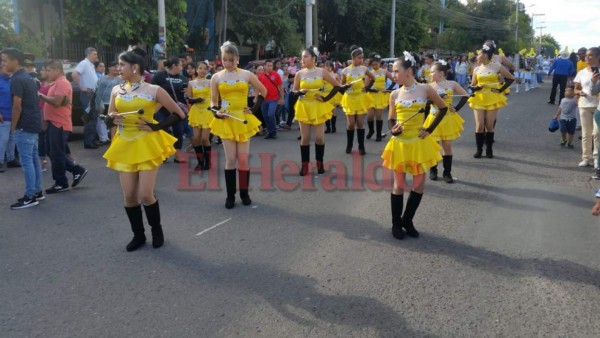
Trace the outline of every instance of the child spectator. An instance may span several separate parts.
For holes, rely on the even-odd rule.
[[[560,105],[553,119],[559,119],[561,136],[561,141],[560,146],[572,149],[574,148],[573,143],[573,137],[575,132],[577,121],[576,117],[577,111],[577,104],[574,98],[574,87],[567,87],[565,93],[565,97],[561,100]]]

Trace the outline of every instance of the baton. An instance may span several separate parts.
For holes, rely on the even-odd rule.
[[[409,117],[405,120],[396,124],[400,124],[402,126],[407,122],[419,114],[424,112],[425,111],[424,108],[421,108],[421,109]],[[391,133],[391,130],[388,130],[387,132],[382,135],[388,135],[386,134]]]
[[[214,113],[220,113],[220,114],[228,117],[243,123],[243,124],[247,124],[248,122],[247,120],[231,115],[225,112],[219,112],[219,110],[215,109],[211,108],[213,107],[208,107],[207,109]]]

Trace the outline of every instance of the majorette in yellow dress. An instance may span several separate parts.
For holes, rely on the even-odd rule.
[[[396,172],[401,173],[408,173],[412,175],[420,175],[425,173],[433,166],[437,164],[443,158],[440,154],[440,147],[433,138],[429,136],[422,139],[418,137],[419,131],[423,126],[423,120],[419,115],[404,123],[402,134],[390,138],[381,156],[383,160],[383,166]],[[396,100],[395,106],[396,112],[396,117],[398,122],[404,121],[425,106],[426,101],[423,97],[415,100]]]
[[[341,104],[344,111],[347,115],[359,115],[366,114],[369,107],[369,103],[366,95],[363,91],[365,85],[364,81],[366,73],[366,66],[355,67],[351,65],[343,70],[343,73],[346,77],[346,84],[358,80],[359,80],[346,90],[342,97]]]
[[[477,85],[483,87],[482,89],[474,92],[474,96],[469,99],[469,104],[472,109],[483,110],[496,110],[503,107],[508,103],[505,94],[501,93],[493,92],[492,89],[498,89],[499,77],[498,71],[489,71],[491,72],[479,73],[477,75]]]
[[[369,107],[376,109],[384,109],[389,106],[389,101],[390,93],[385,91],[386,87],[385,87],[387,76],[386,78],[387,71],[381,68],[376,72],[372,72],[375,77],[375,81],[372,88],[379,90],[376,92],[368,92],[367,96]]]
[[[338,92],[334,95],[335,96],[328,101],[326,101],[330,104],[335,107],[341,105],[342,95],[342,94]],[[324,97],[328,96],[331,91],[333,90],[333,86],[330,82],[324,81],[324,88],[322,96]]]
[[[320,95],[325,96],[321,90],[326,82],[321,75],[313,77],[309,77],[305,74],[301,74],[302,76],[300,80],[300,90],[310,90],[304,95],[299,98],[295,105],[295,119],[300,122],[313,125],[323,124],[332,117],[334,106],[328,102],[322,102],[316,99],[316,95]]]
[[[222,139],[229,140],[242,143],[247,141],[259,131],[260,121],[251,113],[246,114],[244,111],[247,106],[249,86],[247,80],[239,79],[234,80],[221,80],[218,84],[218,88],[221,100],[221,108],[231,115],[247,120],[247,125],[241,122],[230,118],[219,119],[215,117],[210,124],[211,132]]]
[[[422,68],[422,76],[425,82],[428,83],[432,82],[431,74],[431,70],[432,66],[430,65],[425,64]]]
[[[121,112],[138,111],[141,107],[144,111],[143,115],[133,114],[125,115],[121,126],[119,126],[110,146],[103,156],[107,161],[107,167],[122,172],[136,172],[158,168],[168,157],[176,153],[174,146],[177,139],[163,130],[155,131],[149,131],[139,130],[137,124],[140,118],[156,123],[153,117],[157,106],[155,94],[158,87],[147,86],[151,89],[138,93],[133,92],[123,95],[118,95],[115,99],[116,111]]]
[[[200,128],[208,128],[214,117],[211,111],[208,110],[211,104],[211,93],[210,80],[202,79],[198,79],[191,84],[192,96],[193,99],[202,98],[204,101],[192,105],[188,117],[190,126]]]
[[[446,113],[441,121],[430,136],[437,141],[451,141],[459,138],[463,129],[464,119],[456,112],[454,112],[449,109]],[[452,107],[454,90],[448,88],[444,90],[441,89],[437,90],[438,95],[442,96],[447,107]],[[431,110],[424,124],[425,128],[429,127],[433,122],[438,111],[436,106],[432,104]],[[444,94],[448,96],[443,97]]]

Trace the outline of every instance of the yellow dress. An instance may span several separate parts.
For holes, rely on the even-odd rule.
[[[147,94],[134,94],[120,95],[115,98],[115,104],[118,112],[123,112],[134,111],[140,109],[144,109],[143,115],[133,114],[124,116],[123,124],[119,126],[110,146],[103,156],[107,161],[107,167],[122,172],[135,172],[147,170],[152,170],[158,167],[170,156],[174,155],[176,152],[174,145],[177,139],[166,132],[162,130],[156,131],[146,131],[138,129],[137,124],[140,118],[157,123],[153,118],[157,105],[155,97]]]
[[[431,66],[429,65],[424,65],[423,67],[423,71],[422,76],[426,83],[430,83],[432,82],[431,75]]]
[[[374,73],[375,81],[372,88],[378,90],[378,92],[369,92],[366,94],[369,102],[369,107],[377,109],[384,109],[389,106],[389,101],[390,93],[385,91],[386,75],[386,71],[381,69],[378,72]]]
[[[440,152],[441,148],[435,140],[431,137],[426,137],[422,139],[418,137],[419,131],[423,124],[423,120],[419,115],[404,123],[404,129],[402,134],[390,138],[381,156],[383,160],[383,166],[396,172],[401,173],[408,173],[412,175],[420,175],[425,173],[442,159]],[[404,121],[425,106],[426,101],[422,99],[416,100],[397,100],[395,105],[397,121],[401,122]]]
[[[337,107],[335,106],[340,106],[341,102],[342,96],[343,95],[338,92],[335,96],[328,101],[332,106]],[[326,97],[333,90],[333,86],[330,82],[324,81],[324,91],[323,96]]]
[[[244,124],[240,121],[229,118],[220,119],[214,118],[210,125],[211,132],[222,139],[229,140],[242,143],[247,141],[259,131],[260,121],[251,113],[246,114],[244,111],[247,106],[249,86],[247,81],[241,80],[235,80],[233,81],[222,81],[218,83],[218,88],[221,99],[221,108],[229,114],[246,120],[248,124]]]
[[[317,125],[322,124],[331,118],[333,114],[333,110],[334,106],[328,102],[321,102],[316,99],[316,95],[320,95],[325,96],[319,89],[323,88],[324,84],[329,82],[324,81],[322,77],[315,77],[313,78],[305,77],[300,79],[300,90],[310,90],[303,96],[298,99],[294,107],[295,109],[295,119],[300,122],[313,125]]]
[[[472,109],[483,110],[496,110],[503,107],[507,104],[507,99],[505,95],[500,93],[492,92],[492,89],[498,89],[499,75],[497,72],[491,72],[487,73],[477,73],[477,86],[483,86],[482,89],[474,92],[474,97],[469,98],[469,104]]]
[[[193,104],[190,110],[188,118],[190,126],[200,128],[208,128],[214,117],[211,111],[208,110],[211,104],[211,95],[210,81],[202,81],[204,82],[194,84],[192,87],[192,98],[195,99],[199,98],[203,98],[205,100],[202,102]]]
[[[363,71],[360,75],[357,73],[353,73],[351,69],[347,75],[346,73],[346,84],[357,80],[361,80],[355,83],[349,88],[346,91],[342,96],[341,105],[344,111],[348,115],[361,115],[366,114],[369,107],[369,103],[367,98],[366,93],[363,92],[364,86],[365,73]],[[349,66],[350,69],[354,68],[353,66]]]
[[[463,125],[465,120],[456,112],[448,110],[441,121],[430,136],[437,141],[449,141],[454,140],[460,137],[461,133],[464,129]],[[453,89],[448,89],[444,90],[436,90],[439,95],[447,94],[447,96],[443,99],[449,109],[452,107],[453,99],[452,95],[454,94]],[[424,124],[425,128],[429,127],[434,120],[438,110],[436,106],[432,105],[431,110]]]

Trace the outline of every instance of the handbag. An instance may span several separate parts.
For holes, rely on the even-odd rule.
[[[558,130],[560,126],[559,123],[559,121],[555,119],[552,119],[549,125],[548,129],[550,132],[554,132]]]
[[[189,111],[189,109],[187,105],[177,100],[177,96],[172,83],[170,80],[168,80],[169,83],[171,87],[174,97],[174,99],[176,103],[186,116],[188,115]],[[169,79],[171,78],[167,73],[167,79]]]

